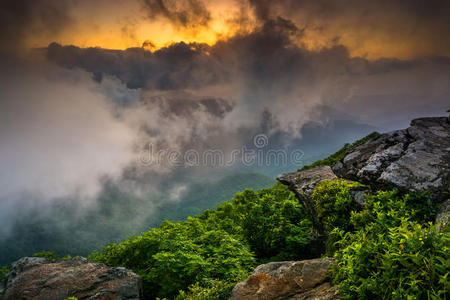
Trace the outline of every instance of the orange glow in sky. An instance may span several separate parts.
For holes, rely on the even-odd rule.
[[[57,33],[36,33],[28,37],[27,42],[28,47],[44,47],[54,41],[63,45],[73,45],[81,47],[98,47],[112,49],[125,49],[131,47],[141,47],[145,41],[150,41],[157,49],[168,45],[174,42],[197,42],[212,45],[218,40],[232,36],[238,31],[249,31],[259,24],[249,5],[233,0],[226,0],[205,2],[212,18],[207,26],[200,26],[193,28],[184,28],[175,26],[162,16],[150,19],[140,0],[119,1],[99,0],[95,2],[86,1],[80,2],[70,10],[70,21],[67,26]],[[349,51],[351,56],[360,56],[372,59],[383,57],[394,57],[402,59],[409,59],[422,56],[433,55],[450,55],[447,49],[437,49],[431,36],[431,42],[424,41],[429,35],[425,31],[421,36],[410,34],[409,29],[414,24],[406,24],[392,28],[388,26],[367,24],[362,23],[355,26],[341,19],[331,25],[327,20],[317,19],[312,20],[302,14],[298,16],[291,16],[299,28],[306,28],[299,42],[307,48],[316,50],[338,44],[344,45]]]

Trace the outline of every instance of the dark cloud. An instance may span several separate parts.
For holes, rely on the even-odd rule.
[[[223,118],[225,114],[231,111],[233,107],[227,100],[219,98],[208,98],[192,99],[193,96],[183,93],[170,97],[170,101],[167,101],[168,96],[162,97],[145,97],[140,101],[145,105],[153,105],[162,108],[161,113],[165,118],[169,118],[176,117],[193,115],[195,111],[203,111],[209,115],[219,118]]]
[[[179,42],[152,52],[142,48],[132,48],[124,50],[109,50],[98,48],[81,48],[74,46],[64,46],[54,43],[49,45],[47,55],[48,59],[62,66],[70,68],[79,67],[93,73],[100,80],[102,74],[114,75],[125,83],[130,88],[143,88],[151,90],[177,90],[189,88],[195,89],[216,84],[227,83],[232,80],[236,72],[247,73],[249,79],[254,77],[255,84],[259,84],[263,81],[280,81],[280,77],[298,77],[300,66],[307,64],[304,59],[303,51],[292,44],[291,38],[302,33],[292,22],[281,18],[270,20],[253,33],[246,35],[239,35],[211,46],[204,44]]]
[[[420,107],[420,101],[428,101],[435,111],[441,109],[443,100],[449,93],[449,89],[441,86],[439,94],[430,89],[436,85],[440,86],[450,75],[446,57],[434,57],[406,60],[384,58],[375,60],[358,57],[351,58],[348,48],[339,44],[318,50],[307,49],[297,42],[304,35],[304,28],[300,28],[292,21],[279,17],[270,17],[250,33],[241,33],[213,45],[176,43],[152,52],[138,47],[121,51],[92,48],[85,49],[72,46],[49,45],[48,59],[66,67],[80,67],[93,73],[98,80],[104,75],[114,75],[131,88],[140,88],[146,91],[180,92],[197,90],[196,101],[211,98],[237,103],[232,110],[224,110],[222,116],[229,115],[240,120],[252,120],[256,124],[266,109],[283,121],[273,123],[285,129],[291,126],[297,130],[305,122],[320,116],[315,107],[326,105],[344,111],[349,99],[360,99],[360,110],[364,109],[365,101],[373,103],[378,95],[385,94],[390,99],[398,99],[385,109],[400,111],[406,121],[412,109]],[[192,105],[182,105],[182,93],[176,96],[165,94],[175,115],[179,115],[181,110],[191,111]],[[357,118],[363,116],[365,122],[382,123],[386,120],[378,110],[361,114],[354,112]],[[224,87],[218,95],[213,89],[218,86]],[[403,82],[396,87],[392,86],[392,82]],[[297,114],[289,114],[297,109]],[[404,100],[406,94],[412,95]],[[186,96],[186,102],[192,101]]]
[[[181,42],[151,53],[143,48],[131,48],[123,51],[94,48],[83,49],[75,46],[64,46],[54,43],[49,46],[47,55],[50,60],[69,68],[79,67],[95,74],[99,80],[102,74],[114,75],[127,84],[128,88],[143,88],[165,90],[181,89],[189,87],[196,88],[211,84],[220,80],[224,76],[223,69],[214,59],[207,55],[208,46],[200,44],[188,44]]]
[[[258,18],[259,19],[263,21],[267,21],[270,17],[271,9],[273,2],[274,1],[266,0],[248,0],[250,5],[252,6],[255,12],[255,14]]]
[[[207,26],[211,19],[210,13],[204,4],[201,0],[181,0],[177,1],[173,0],[143,0],[144,7],[146,8],[149,18],[153,19],[159,17],[163,17],[176,27],[181,27],[193,29],[200,27]]]
[[[3,51],[18,51],[23,50],[24,42],[26,38],[36,34],[50,34],[55,33],[67,26],[71,21],[68,15],[68,8],[70,1],[63,0],[59,1],[43,0],[39,1],[27,0],[5,0],[0,2],[0,46]]]
[[[266,5],[264,9],[270,9],[270,13],[282,15],[306,27],[314,34],[328,36],[329,39],[343,39],[354,48],[367,46],[367,51],[374,51],[378,44],[386,49],[380,49],[385,56],[398,54],[396,48],[402,49],[403,54],[411,57],[429,55],[450,55],[450,2],[445,0],[422,1],[418,0],[401,0],[397,1],[387,0],[376,1],[364,0],[346,0],[342,1],[326,0],[311,1],[305,0],[282,0],[271,6]]]
[[[361,26],[377,19],[381,22],[388,22],[388,24],[377,24],[381,26],[392,25],[396,22],[398,27],[402,26],[401,21],[411,19],[417,22],[417,27],[423,26],[432,27],[439,24],[449,24],[450,22],[447,17],[450,11],[450,2],[443,0],[433,0],[429,1],[413,0],[382,0],[378,1],[362,0],[345,0],[341,1],[329,0],[319,0],[315,1],[303,0],[282,0],[278,1],[258,0],[248,0],[251,5],[254,9],[256,14],[261,20],[265,21],[275,16],[283,16],[309,15],[309,20],[318,19],[328,20],[330,23],[338,21],[337,18],[346,19],[351,23],[357,19],[361,20]],[[448,30],[448,28],[441,28],[441,30]]]

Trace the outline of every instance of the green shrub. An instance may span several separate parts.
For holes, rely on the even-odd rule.
[[[233,280],[227,282],[216,280],[211,280],[207,282],[203,286],[197,283],[189,287],[188,292],[180,291],[180,294],[174,299],[179,300],[209,300],[214,299],[221,300],[225,300],[229,298],[232,290],[237,283],[243,281],[247,278],[248,274],[243,273],[241,277],[237,277]]]
[[[250,248],[261,261],[272,260],[282,260],[297,259],[305,255],[308,256],[307,250],[312,224],[306,212],[293,193],[289,191],[284,187],[276,189],[265,189],[255,192],[251,190],[247,190],[234,196],[232,203],[237,224],[242,228],[242,235],[249,245]]]
[[[35,253],[31,256],[36,257],[41,257],[45,258],[49,260],[55,260],[59,259],[58,255],[54,252],[50,251],[42,251]]]
[[[356,182],[351,182],[343,180],[324,180],[316,185],[313,192],[312,199],[318,217],[324,226],[324,228],[327,232],[331,232],[336,227],[348,232],[352,227],[350,221],[350,217],[353,211],[356,211],[358,207],[353,198],[350,192],[352,188],[364,187],[363,185]]]
[[[5,266],[4,266],[0,268],[0,282],[3,282],[4,281],[6,277],[9,272],[9,269]]]
[[[354,213],[350,221],[356,230],[351,233],[336,227],[331,234],[336,241],[339,236],[335,258],[340,262],[333,269],[333,282],[339,285],[342,296],[347,299],[443,299],[449,295],[450,246],[450,237],[448,232],[439,233],[431,223],[420,224],[426,215],[410,206],[411,201],[415,202],[417,198],[409,195],[399,198],[397,190],[387,192],[379,192],[369,198],[365,209],[358,213]]]
[[[382,219],[384,226],[390,226],[395,227],[400,225],[399,221],[403,218],[407,218],[412,221],[416,221],[420,223],[426,223],[434,220],[437,208],[436,204],[433,204],[430,200],[427,193],[416,194],[416,193],[401,195],[398,190],[395,189],[390,191],[379,191],[372,195],[366,195],[366,201],[364,204],[364,208],[361,212],[353,213],[350,219],[351,225],[358,230],[364,229],[367,224],[375,222],[378,219]]]
[[[110,265],[125,266],[134,270],[142,276],[144,283],[144,287],[146,295],[153,295],[161,297],[174,297],[178,292],[197,282],[203,283],[204,279],[212,279],[219,278],[225,281],[231,280],[241,273],[250,271],[255,264],[255,260],[246,246],[223,230],[208,230],[197,220],[192,218],[184,223],[165,222],[160,228],[151,230],[140,236],[133,237],[119,244],[113,244],[106,247],[102,253],[89,258],[103,262]]]
[[[124,266],[133,270],[142,276],[144,285],[144,293],[149,297],[163,297],[172,298],[178,295],[179,299],[226,299],[234,285],[240,280],[248,276],[249,272],[260,262],[275,259],[300,259],[307,255],[309,238],[311,230],[311,223],[306,213],[293,194],[285,186],[277,185],[271,188],[258,191],[248,190],[236,194],[231,202],[225,202],[215,210],[207,210],[197,217],[175,223],[166,221],[160,227],[144,233],[140,236],[133,236],[119,244],[112,244],[104,248],[101,253],[93,252],[89,259],[99,261],[114,266]]]
[[[339,150],[333,154],[324,159],[320,160],[317,161],[309,165],[305,166],[302,167],[299,171],[307,170],[318,166],[323,166],[325,165],[332,166],[337,162],[345,157],[349,151],[360,145],[361,145],[370,139],[380,136],[380,133],[376,132],[373,132],[363,138],[358,140],[351,144],[347,143]]]

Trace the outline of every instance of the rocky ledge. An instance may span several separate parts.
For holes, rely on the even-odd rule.
[[[142,290],[140,277],[131,271],[124,268],[112,268],[100,263],[90,262],[85,259],[72,259],[66,260],[50,261],[44,258],[34,257],[25,257],[13,263],[10,272],[7,276],[3,293],[0,295],[0,299],[8,300],[48,299],[61,300],[71,297],[75,297],[80,300],[84,299],[97,300],[124,300],[122,299],[135,300],[142,299]]]
[[[273,262],[258,266],[253,273],[247,280],[236,285],[233,290],[229,300],[273,300],[277,299],[292,300],[302,299],[307,300],[327,300],[338,299],[336,288],[330,285],[326,276],[329,269],[332,263],[333,259],[315,259],[311,260],[297,261]]]
[[[311,215],[316,235],[319,240],[327,235],[321,221],[316,214],[314,204],[311,197],[315,187],[320,182],[326,180],[334,180],[339,178],[362,183],[374,190],[395,188],[404,192],[429,192],[431,199],[438,203],[443,202],[435,222],[441,226],[448,226],[450,211],[449,197],[450,177],[450,120],[446,117],[439,118],[422,118],[413,120],[409,128],[379,135],[348,151],[344,157],[332,166],[320,166],[307,170],[279,175],[276,179],[289,187]],[[289,262],[274,262],[259,266],[247,280],[234,287],[230,300],[242,299],[247,300],[259,299],[263,300],[324,299],[338,299],[337,288],[330,285],[326,278],[326,274],[332,262],[330,259],[316,259],[307,261]],[[357,187],[350,191],[357,205],[364,205],[364,193],[371,191],[366,187]]]
[[[380,135],[376,138],[371,139],[349,151],[346,156],[332,167],[335,174],[342,178],[358,181],[365,184],[369,184],[377,189],[396,188],[405,191],[421,192],[427,190],[435,201],[441,202],[447,199],[450,185],[450,122],[448,117],[438,117],[434,118],[421,118],[413,120],[409,128]]]
[[[334,180],[340,178],[365,184],[375,190],[396,188],[404,192],[428,192],[432,200],[438,203],[442,202],[441,209],[437,217],[437,223],[447,226],[449,218],[450,176],[450,121],[446,116],[439,118],[422,118],[413,120],[409,128],[395,131],[377,136],[350,150],[343,159],[339,160],[332,166],[320,166],[307,170],[278,175],[277,180],[286,185],[293,191],[311,215],[315,231],[318,237],[327,236],[322,224],[317,215],[311,196],[316,184],[324,180]],[[350,191],[357,205],[362,205],[364,201],[363,195],[371,190],[363,187],[357,187]]]

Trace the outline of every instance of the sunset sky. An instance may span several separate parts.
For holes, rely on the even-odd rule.
[[[21,16],[10,15],[6,10],[2,22],[8,23],[10,18],[22,23],[26,47],[44,47],[52,42],[83,47],[99,47],[111,49],[123,49],[142,46],[144,42],[149,41],[158,49],[174,42],[195,42],[211,44],[238,34],[244,34],[250,32],[267,20],[280,17],[293,22],[300,31],[294,42],[307,48],[316,50],[338,44],[346,46],[352,56],[360,56],[372,59],[383,57],[392,57],[407,59],[433,55],[442,56],[450,55],[448,39],[450,25],[448,20],[449,4],[444,1],[409,1],[405,0],[393,1],[362,1],[354,0],[332,1],[308,1],[298,0],[266,1],[220,0],[216,1],[186,0],[80,0],[76,1],[35,1],[27,6],[25,1],[18,1],[13,12]]]

